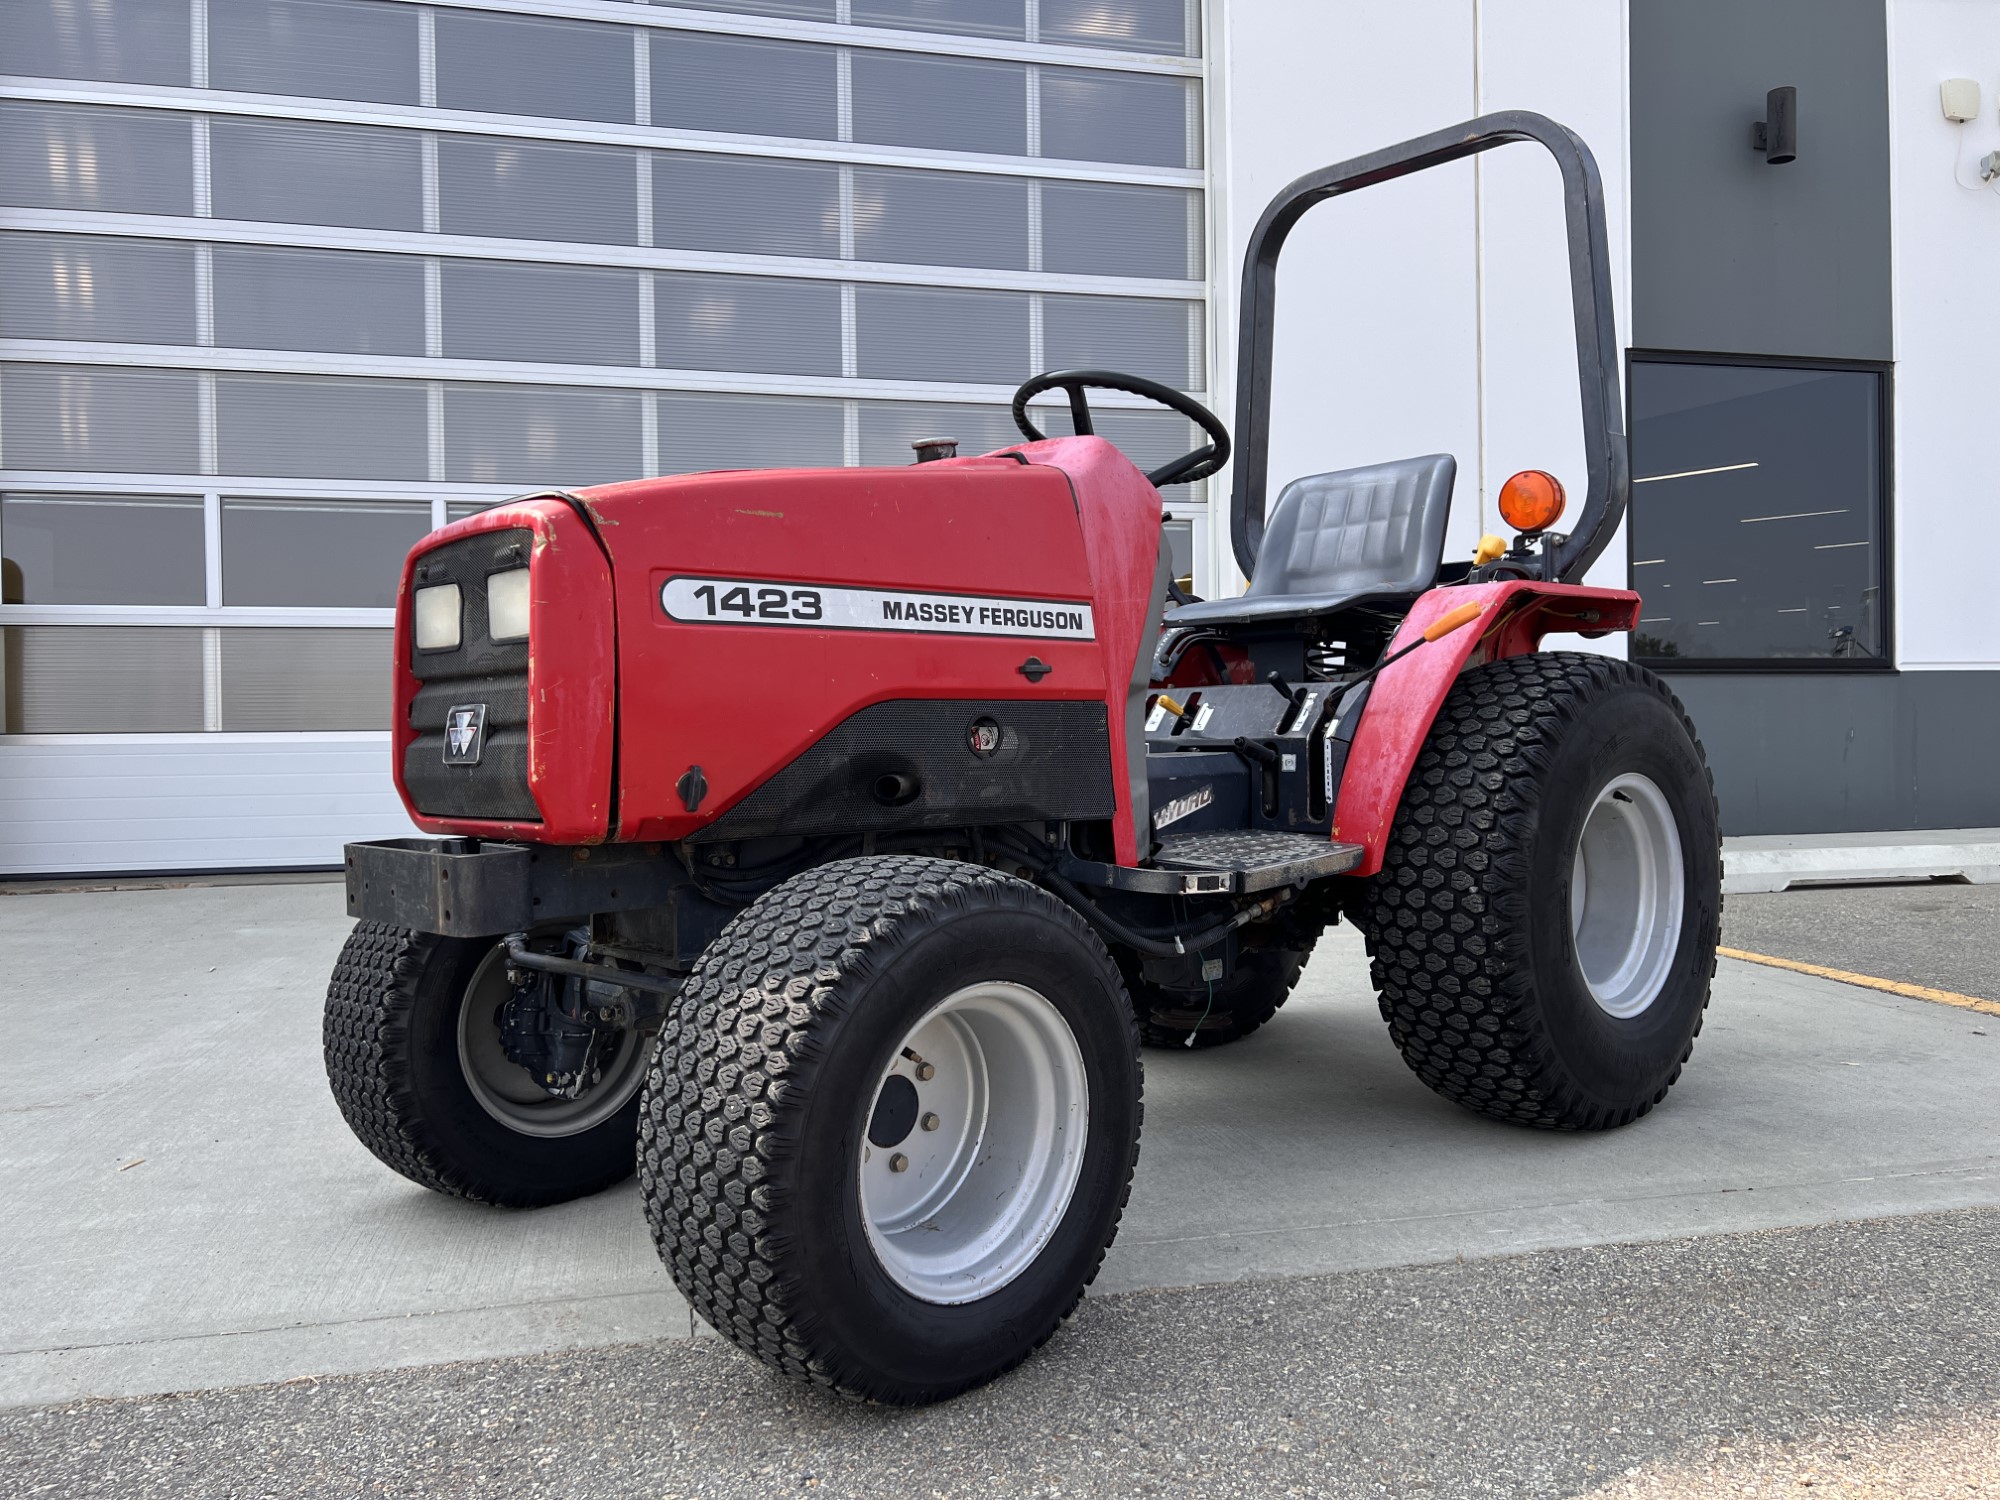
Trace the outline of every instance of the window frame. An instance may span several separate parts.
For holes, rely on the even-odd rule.
[[[1879,657],[1652,657],[1630,652],[1631,661],[1659,673],[1777,674],[1848,673],[1874,674],[1899,672],[1897,661],[1894,530],[1895,498],[1893,361],[1635,348],[1625,350],[1625,422],[1628,445],[1634,430],[1632,372],[1639,363],[1729,366],[1875,374],[1879,441],[1876,530],[1880,540],[1878,585],[1881,591],[1882,650]],[[1635,579],[1635,501],[1629,507],[1624,527],[1627,587],[1642,593]]]

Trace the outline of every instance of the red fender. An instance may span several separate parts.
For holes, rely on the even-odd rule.
[[[1434,588],[1417,601],[1389,646],[1391,653],[1420,639],[1425,628],[1449,611],[1476,600],[1487,607],[1478,619],[1385,669],[1375,680],[1353,739],[1336,806],[1332,838],[1363,846],[1364,857],[1351,873],[1365,877],[1381,870],[1392,823],[1413,764],[1441,705],[1459,674],[1470,665],[1533,652],[1548,632],[1577,632],[1591,637],[1634,628],[1641,600],[1635,592],[1511,579],[1488,584]]]

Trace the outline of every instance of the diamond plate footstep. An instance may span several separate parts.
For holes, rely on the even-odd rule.
[[[1152,863],[1158,868],[1228,876],[1229,884],[1217,888],[1243,892],[1259,891],[1345,872],[1359,863],[1364,850],[1358,845],[1333,842],[1322,836],[1261,830],[1232,830],[1191,834],[1164,840]]]

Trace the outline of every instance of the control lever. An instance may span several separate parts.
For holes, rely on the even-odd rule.
[[[1301,709],[1309,691],[1302,688],[1296,689],[1275,669],[1266,674],[1266,682],[1288,699],[1290,706],[1279,722],[1278,729],[1281,734],[1291,727],[1291,720]]]
[[[1237,752],[1269,769],[1276,769],[1280,763],[1280,753],[1269,745],[1239,735],[1233,742],[1233,747]]]
[[[1164,710],[1172,716],[1178,726],[1175,732],[1179,732],[1179,727],[1184,727],[1190,718],[1190,709],[1168,694],[1161,692],[1156,695],[1156,706]]]
[[[1270,745],[1238,735],[1233,741],[1233,747],[1237,752],[1260,766],[1261,800],[1266,817],[1275,817],[1278,805],[1278,772],[1282,758],[1279,752]]]

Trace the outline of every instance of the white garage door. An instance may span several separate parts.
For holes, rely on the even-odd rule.
[[[1125,368],[1201,394],[1207,386],[1202,68],[1195,0],[714,0],[701,10],[604,0],[422,5],[376,0],[7,0],[0,13],[0,370],[0,874],[332,864],[342,840],[407,830],[387,777],[388,612],[401,555],[432,525],[522,489],[718,467],[907,463],[911,439],[950,432],[972,452],[1012,438],[1004,402],[1030,372],[1075,364]],[[1132,408],[1110,412],[1101,428],[1145,463],[1193,445],[1181,420]],[[1205,584],[1203,495],[1175,491],[1184,571]]]

